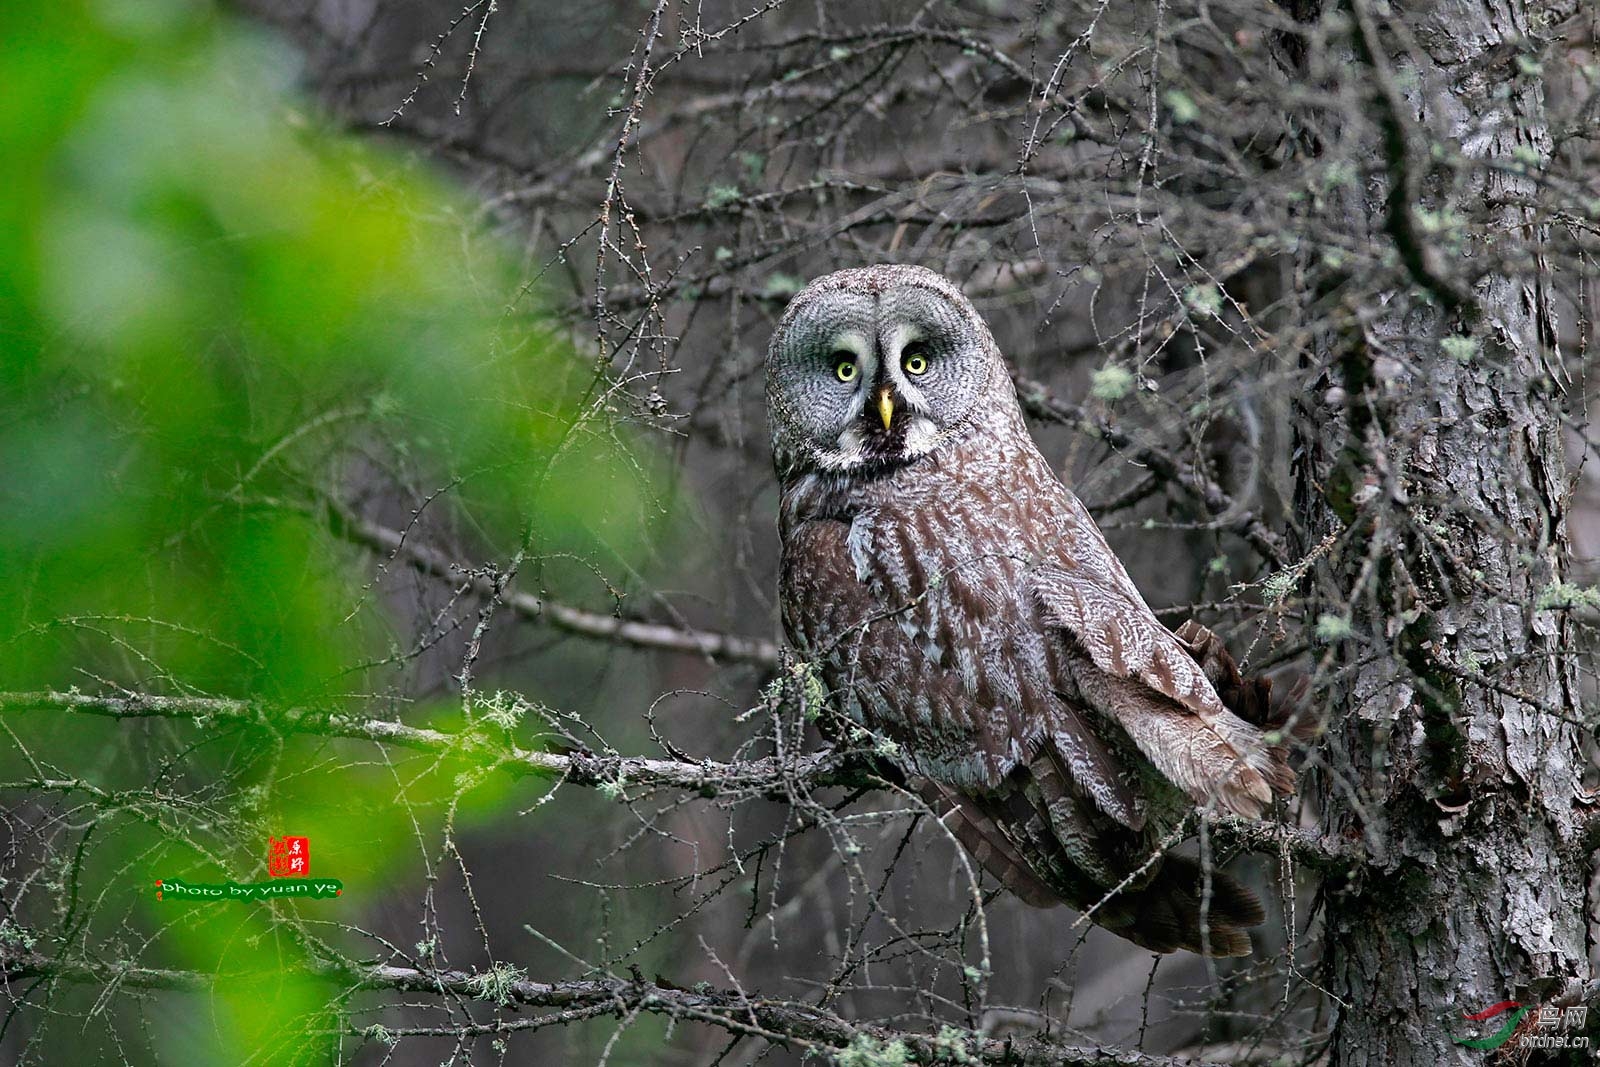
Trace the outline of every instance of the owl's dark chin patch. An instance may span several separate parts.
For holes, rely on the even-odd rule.
[[[856,420],[839,438],[838,449],[834,456],[838,469],[871,475],[887,472],[909,464],[927,454],[938,435],[937,427],[927,417],[908,413],[897,417],[887,431],[876,416]]]
[[[871,464],[895,464],[907,460],[906,431],[907,422],[901,419],[887,432],[879,425],[867,425],[862,441],[861,454],[864,462]]]

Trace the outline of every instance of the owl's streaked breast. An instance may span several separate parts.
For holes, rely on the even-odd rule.
[[[996,781],[1026,756],[1026,747],[1047,734],[1061,733],[1074,751],[1090,747],[1057,695],[1067,650],[1040,618],[1028,585],[1030,572],[1040,559],[1060,559],[1062,515],[1047,495],[1065,493],[1035,450],[1010,447],[991,433],[981,432],[879,478],[813,473],[795,479],[785,490],[782,509],[784,537],[783,599],[790,636],[804,654],[823,656],[848,703],[868,726],[899,741],[922,770],[948,779]],[[819,559],[819,551],[843,554],[841,559]]]

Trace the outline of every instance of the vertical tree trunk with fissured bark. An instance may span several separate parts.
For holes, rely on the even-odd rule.
[[[1451,2],[1405,12],[1357,2],[1349,8],[1352,59],[1369,73],[1373,181],[1351,195],[1354,231],[1391,248],[1400,285],[1382,309],[1345,307],[1312,355],[1329,369],[1303,403],[1297,469],[1298,506],[1315,564],[1307,577],[1322,614],[1316,633],[1335,680],[1318,701],[1328,730],[1315,778],[1326,833],[1363,842],[1373,862],[1359,874],[1326,884],[1326,982],[1336,998],[1332,1062],[1343,1065],[1483,1063],[1489,1053],[1457,1043],[1499,1029],[1508,1015],[1480,1024],[1462,1018],[1508,999],[1530,1006],[1579,1003],[1588,971],[1585,893],[1590,861],[1569,618],[1575,587],[1565,584],[1564,461],[1557,393],[1570,387],[1553,360],[1554,312],[1538,257],[1541,221],[1522,205],[1535,192],[1523,165],[1545,160],[1552,147],[1539,80],[1506,76],[1533,17],[1522,3]],[[1532,1011],[1502,1048],[1512,1051],[1537,1018]]]

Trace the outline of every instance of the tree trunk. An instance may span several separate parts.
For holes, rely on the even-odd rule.
[[[1326,886],[1327,982],[1336,999],[1333,1064],[1484,1064],[1486,1053],[1453,1040],[1487,1036],[1511,1017],[1469,1023],[1462,1016],[1510,999],[1532,1006],[1575,1000],[1588,970],[1584,892],[1591,859],[1583,830],[1577,691],[1569,619],[1575,589],[1562,583],[1567,552],[1563,512],[1566,490],[1549,294],[1529,253],[1542,239],[1530,215],[1506,201],[1532,196],[1533,184],[1522,172],[1550,151],[1538,78],[1505,75],[1530,24],[1523,4],[1463,1],[1390,16],[1355,2],[1350,13],[1356,60],[1370,75],[1375,171],[1387,176],[1356,205],[1357,223],[1375,244],[1394,248],[1396,272],[1407,278],[1376,314],[1347,309],[1347,321],[1321,352],[1333,370],[1303,408],[1297,490],[1308,555],[1330,535],[1313,572],[1328,686],[1318,704],[1328,717],[1324,760],[1314,774],[1326,834],[1364,841],[1373,863],[1346,883]],[[1435,144],[1476,164],[1464,169],[1440,165]],[[1504,1047],[1512,1050],[1535,1020],[1532,1012]]]

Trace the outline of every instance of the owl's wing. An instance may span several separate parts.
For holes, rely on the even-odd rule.
[[[1118,720],[1141,751],[1169,779],[1203,804],[1214,799],[1226,809],[1243,816],[1258,816],[1275,791],[1289,792],[1294,782],[1281,750],[1264,741],[1261,731],[1225,706],[1196,657],[1199,650],[1188,646],[1154,616],[1080,502],[1063,487],[1057,551],[1034,569],[1032,586],[1047,623],[1062,630],[1099,670],[1074,672],[1078,688],[1094,707]]]

